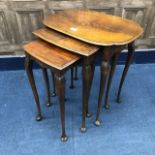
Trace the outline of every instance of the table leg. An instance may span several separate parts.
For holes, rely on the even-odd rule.
[[[74,80],[78,80],[78,67],[76,66],[73,68],[75,69],[74,76]]]
[[[135,49],[134,44],[134,42],[133,42],[129,44],[128,47],[128,54],[126,62],[125,67],[123,71],[123,72],[120,83],[118,92],[116,101],[119,103],[122,102],[120,100],[120,96],[123,84],[125,80],[126,76],[128,72],[129,67],[131,63],[134,53]]]
[[[92,90],[91,89],[91,88],[93,80],[95,68],[95,63],[94,61],[91,65],[91,74],[90,81],[88,82],[90,82],[89,86],[89,90]],[[88,118],[92,116],[92,115],[89,111],[89,104],[87,104],[86,111],[86,117],[88,117]],[[90,91],[89,91],[89,95],[87,96],[90,96]]]
[[[109,62],[111,58],[112,54],[112,50],[111,47],[105,47],[102,55],[102,61],[101,68],[100,83],[100,88],[99,92],[98,105],[96,117],[95,124],[97,126],[101,125],[100,124],[99,116],[100,114],[102,100],[102,96],[103,96],[106,84],[107,77],[109,69]]]
[[[117,62],[119,55],[119,53],[118,53],[114,54],[114,56],[112,58],[111,65],[110,74],[109,72],[109,77],[107,85],[105,97],[104,106],[105,109],[109,109],[108,99],[109,95],[110,88],[112,80],[115,70]]]
[[[46,87],[47,95],[48,100],[46,106],[48,107],[52,105],[51,103],[51,99],[50,92],[49,80],[47,72],[47,69],[46,68],[42,68],[43,74],[43,75],[45,82]]]
[[[33,63],[28,56],[26,56],[25,61],[25,67],[29,81],[32,89],[35,100],[36,105],[37,109],[36,121],[40,121],[42,118],[42,116],[41,111],[39,98],[37,90],[35,83],[33,72],[32,67]]]
[[[74,71],[74,67],[72,67],[70,71],[71,71],[70,81],[71,81],[70,85],[70,89],[73,89],[74,87],[74,81],[73,77]]]
[[[55,97],[56,95],[56,90],[55,83],[56,83],[54,74],[51,69],[52,80],[53,82],[53,88],[52,97]]]
[[[67,142],[68,137],[67,137],[65,129],[65,100],[64,102],[65,98],[65,78],[63,74],[61,75],[57,74],[56,76],[55,74],[55,77],[57,85],[58,99],[59,97],[60,110],[61,122],[62,130],[61,141],[65,142],[66,140]]]
[[[81,132],[85,132],[86,131],[85,120],[86,116],[86,112],[88,105],[90,91],[91,85],[90,87],[91,81],[91,76],[92,70],[91,72],[92,68],[91,70],[91,64],[87,58],[85,58],[84,61],[82,71],[82,75],[83,81],[82,79],[83,85],[83,97],[82,112],[82,124],[81,129],[80,127]]]

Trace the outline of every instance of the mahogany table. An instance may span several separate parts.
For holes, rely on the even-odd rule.
[[[33,34],[37,36],[43,40],[48,42],[52,44],[72,52],[80,55],[83,59],[83,72],[82,70],[83,76],[83,103],[82,124],[81,131],[84,132],[86,131],[85,124],[85,116],[90,117],[90,114],[88,108],[88,99],[89,95],[94,72],[94,62],[95,56],[99,49],[97,46],[91,45],[81,41],[68,36],[58,32],[49,28],[45,27],[45,28],[40,29],[33,32]]]
[[[60,112],[61,120],[62,132],[61,139],[62,141],[66,141],[68,137],[67,137],[65,129],[65,105],[64,101],[65,93],[65,77],[64,75],[66,71],[72,67],[80,60],[80,56],[73,53],[71,53],[66,50],[60,48],[54,45],[52,45],[42,40],[37,40],[33,41],[28,44],[24,45],[24,49],[26,54],[25,64],[25,68],[29,79],[30,84],[32,88],[34,96],[36,103],[37,109],[37,113],[36,120],[38,121],[42,119],[42,116],[41,111],[39,98],[33,74],[32,65],[34,60],[42,66],[42,68],[49,68],[54,72],[55,78],[57,85],[58,94],[60,105]]]
[[[101,71],[100,88],[98,101],[98,105],[95,124],[100,125],[99,117],[101,106],[102,97],[104,92],[107,76],[109,69],[109,63],[112,57],[112,66],[110,72],[110,77],[109,79],[105,101],[105,107],[108,108],[107,100],[111,82],[115,68],[116,63],[119,53],[128,45],[128,60],[126,63],[121,82],[120,86],[117,100],[119,100],[120,92],[128,70],[134,51],[134,41],[143,33],[143,29],[135,22],[127,19],[123,19],[119,17],[97,12],[84,9],[70,9],[63,11],[59,12],[50,15],[45,18],[43,22],[46,26],[50,28],[60,32],[77,39],[94,45],[102,46],[102,56]],[[93,71],[93,67],[90,66],[91,55],[87,54],[84,62],[83,73],[83,89],[86,96],[83,96],[83,119],[82,128],[85,132],[85,120],[84,122],[85,114],[85,109],[88,105],[88,101],[90,89],[91,79],[91,74]]]

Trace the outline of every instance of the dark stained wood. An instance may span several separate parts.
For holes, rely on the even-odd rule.
[[[101,109],[102,99],[103,95],[105,90],[106,82],[108,80],[106,92],[105,97],[105,101],[104,106],[107,110],[109,107],[108,103],[108,99],[110,88],[110,87],[112,80],[116,65],[118,57],[120,53],[123,49],[125,49],[126,46],[125,45],[122,45],[118,46],[112,46],[104,47],[103,50],[102,56],[101,71],[101,75],[99,96],[98,101],[98,105],[95,124],[97,126],[99,126],[101,122],[100,121],[99,117]],[[107,78],[109,70],[109,63],[112,58],[112,65],[110,70],[109,79],[107,79]],[[127,59],[127,64],[129,63]],[[124,80],[125,78],[126,74],[125,76],[124,74]]]
[[[123,85],[124,82],[127,74],[128,72],[129,67],[131,63],[133,56],[134,56],[135,48],[134,42],[133,42],[129,44],[128,47],[128,54],[126,62],[125,67],[123,71],[123,72],[119,86],[117,97],[116,101],[119,103],[121,102],[120,98],[121,92]]]
[[[71,68],[71,72],[70,81],[71,81],[70,85],[70,89],[73,89],[74,87],[74,79],[73,78],[74,68]]]
[[[100,83],[100,87],[98,101],[98,105],[96,117],[95,124],[97,126],[99,126],[101,122],[100,122],[99,118],[101,109],[102,102],[102,98],[105,90],[106,82],[108,74],[109,68],[109,62],[113,54],[113,47],[105,47],[103,52],[102,53],[102,61],[101,68]]]
[[[32,68],[33,62],[30,58],[30,57],[26,55],[25,62],[25,67],[29,82],[30,82],[30,86],[31,86],[35,101],[37,109],[36,121],[38,121],[42,120],[42,116],[40,104],[39,98],[37,90],[35,83],[33,72]]]
[[[83,85],[82,92],[83,90],[82,95],[83,102],[82,105],[82,119],[81,132],[85,132],[87,129],[85,124],[85,120],[86,116],[89,117],[91,116],[89,110],[89,99],[90,93],[92,82],[94,69],[93,66],[95,59],[95,55],[91,55],[93,56],[85,57],[84,56],[82,71],[82,81]]]
[[[33,34],[46,41],[60,47],[73,52],[81,55],[88,56],[98,51],[99,48],[96,46],[85,43],[81,41],[68,36],[61,33],[57,31],[50,29],[46,27],[41,29],[40,29],[33,32]]]
[[[53,83],[52,81],[53,85],[53,88],[52,97],[55,97],[56,95],[56,88],[55,83],[56,83],[54,75],[55,74],[51,71],[53,70],[50,70],[51,72],[52,79]]]
[[[62,130],[61,141],[65,142],[65,140],[66,142],[68,138],[66,134],[65,127],[65,78],[64,74],[55,74],[55,77],[58,95],[60,107],[60,111],[61,121]]]
[[[88,87],[89,91],[89,95],[90,97],[90,92],[92,85],[94,75],[95,67],[95,59],[94,59],[91,64],[91,70],[89,84],[89,89]],[[86,117],[88,117],[88,118],[92,116],[92,115],[89,110],[89,102],[87,103],[86,112]]]
[[[78,66],[75,66],[74,69],[74,80],[78,80]]]
[[[113,77],[115,70],[118,59],[120,53],[116,53],[116,55],[115,53],[113,57],[112,57],[110,70],[109,75],[109,79],[108,77],[106,92],[104,100],[104,107],[105,109],[109,109],[108,99],[109,95],[110,88]]]
[[[125,19],[123,19],[119,17],[93,11],[82,9],[70,9],[68,10],[62,11],[55,14],[52,14],[46,17],[43,22],[44,24],[45,25],[53,29],[73,37],[92,44],[104,46],[117,45],[122,45],[127,44],[132,41],[136,39],[143,33],[143,29],[140,26],[140,25],[133,21]]]
[[[89,100],[90,89],[88,88],[90,88],[91,72],[91,66],[89,62],[87,64],[86,60],[83,64],[82,72],[82,76],[83,80],[82,79],[83,83],[83,89],[82,87],[83,93],[83,102],[82,107],[83,105],[82,110],[82,125],[80,131],[82,132],[86,132],[85,120],[86,116],[86,112]]]
[[[47,97],[48,100],[47,101],[46,106],[48,107],[52,105],[51,101],[50,88],[48,75],[47,70],[46,68],[42,68],[43,75],[46,87]]]
[[[35,58],[40,61],[52,67],[57,69],[62,70],[68,66],[72,64],[81,58],[79,56],[69,52],[66,50],[60,48],[48,43],[41,40],[35,40],[24,46],[24,49],[27,53]]]
[[[122,50],[125,49],[126,46],[124,45],[120,46],[113,46],[112,48],[113,54],[111,60],[111,67],[109,73],[109,78],[107,79],[108,81],[107,80],[107,85],[105,97],[104,100],[105,98],[104,103],[104,107],[105,109],[109,109],[108,99],[109,95],[110,88],[113,77],[115,70],[118,58]]]

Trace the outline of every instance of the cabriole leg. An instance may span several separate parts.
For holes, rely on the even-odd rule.
[[[71,71],[70,81],[71,81],[70,85],[70,89],[73,89],[74,87],[74,81],[73,76],[74,72],[74,68],[73,67],[69,70]]]
[[[95,62],[93,60],[93,63],[91,65],[91,74],[90,81],[88,82],[90,82],[89,86],[89,90],[92,90],[91,89],[91,88],[93,80],[95,68]],[[92,116],[92,115],[89,111],[89,104],[87,104],[86,111],[86,117],[88,117],[88,118]],[[87,96],[90,96],[90,91],[89,91],[89,95]]]
[[[65,96],[65,79],[64,75],[58,75],[60,74],[56,75],[55,76],[55,77],[57,85],[57,91],[59,100],[60,108],[61,124],[62,130],[61,141],[65,142],[65,140],[66,142],[68,138],[66,134],[65,127],[65,100],[64,102]]]
[[[78,66],[76,66],[74,67],[75,71],[74,76],[74,80],[78,80]]]
[[[53,88],[52,97],[55,97],[56,95],[56,88],[55,83],[56,83],[54,74],[51,69],[52,80],[53,82]]]
[[[83,89],[82,87],[83,91],[83,97],[82,112],[82,124],[81,129],[80,127],[81,132],[85,132],[86,130],[85,122],[86,112],[88,109],[87,110],[89,99],[90,90],[91,86],[90,88],[91,73],[91,65],[87,59],[85,59],[83,65],[82,71],[82,75],[83,81],[82,79],[83,85]]]
[[[126,62],[125,67],[123,71],[123,72],[119,86],[117,97],[116,101],[119,103],[121,102],[120,97],[121,92],[123,85],[124,82],[127,74],[128,72],[129,67],[133,58],[135,49],[134,44],[134,42],[133,42],[129,44],[128,47],[128,54]]]
[[[102,63],[100,69],[101,74],[100,75],[100,87],[98,101],[98,105],[96,117],[95,124],[97,126],[99,126],[101,122],[100,122],[99,118],[102,102],[102,96],[103,96],[106,84],[107,77],[109,69],[109,62],[112,54],[111,49],[111,47],[105,47],[102,55]]]
[[[48,100],[46,104],[47,108],[48,107],[52,105],[51,102],[50,90],[49,81],[47,70],[46,68],[42,68],[44,78],[46,87],[47,95]]]
[[[37,109],[36,121],[40,121],[42,118],[42,116],[41,111],[39,98],[37,90],[35,83],[34,77],[32,69],[32,63],[33,63],[28,56],[26,56],[25,61],[25,67],[28,78],[32,89],[35,100],[36,105]]]
[[[109,95],[109,92],[112,80],[115,70],[118,58],[119,54],[120,53],[116,53],[112,58],[111,65],[110,74],[109,72],[109,77],[107,85],[106,93],[105,97],[104,106],[105,109],[109,109],[108,99]]]

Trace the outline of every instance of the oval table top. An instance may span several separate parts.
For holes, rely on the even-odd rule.
[[[84,56],[88,56],[91,55],[99,50],[99,47],[89,44],[86,43],[69,36],[61,33],[59,32],[46,27],[44,28],[42,28],[37,30],[33,32],[33,34],[42,39],[57,46],[73,52]]]
[[[75,38],[95,45],[105,46],[118,45],[124,45],[129,43],[133,41],[139,37],[143,32],[143,28],[138,24],[136,22],[119,17],[107,14],[85,9],[69,9],[67,10],[61,11],[54,14],[51,14],[46,17],[43,22],[46,26],[58,31]]]

